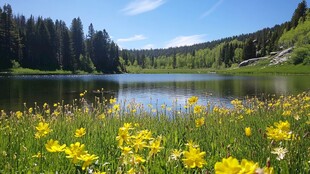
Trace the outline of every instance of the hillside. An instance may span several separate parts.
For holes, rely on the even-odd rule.
[[[292,58],[288,58],[289,62],[295,64],[303,63],[304,64],[310,64],[306,57],[309,55],[310,50],[308,45],[309,43],[310,23],[309,25],[310,17],[309,10],[307,7],[306,1],[301,1],[292,16],[291,20],[282,24],[278,24],[271,28],[265,28],[254,33],[244,34],[204,43],[197,44],[190,46],[177,47],[175,48],[147,50],[122,50],[120,56],[122,66],[127,68],[128,70],[140,68],[145,69],[179,69],[222,68],[236,67],[243,61],[255,58],[272,56],[275,53],[291,47],[295,48],[292,54]]]

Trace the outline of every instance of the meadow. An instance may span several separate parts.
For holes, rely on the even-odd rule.
[[[310,93],[305,92],[298,95],[284,96],[262,100],[255,98],[236,99],[231,101],[232,106],[216,105],[209,103],[202,105],[197,104],[199,98],[194,96],[188,99],[186,105],[180,106],[176,100],[172,106],[162,105],[158,106],[138,104],[133,101],[125,101],[119,102],[114,98],[106,99],[97,96],[91,105],[84,98],[88,91],[80,93],[80,98],[75,100],[68,104],[61,102],[50,105],[49,104],[29,106],[25,103],[22,111],[9,112],[1,109],[0,118],[0,173],[133,173],[237,173],[268,173],[310,173]],[[97,90],[103,94],[104,90]]]

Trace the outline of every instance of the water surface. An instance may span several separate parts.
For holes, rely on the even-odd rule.
[[[310,76],[275,76],[271,75],[259,76],[241,76],[229,75],[207,74],[121,74],[117,75],[73,75],[41,76],[0,76],[0,109],[11,110],[21,110],[25,102],[29,106],[33,106],[35,101],[40,105],[45,102],[52,104],[64,100],[65,103],[72,103],[73,100],[79,98],[79,94],[85,90],[88,91],[86,98],[90,103],[94,101],[94,96],[100,95],[95,92],[98,89],[104,88],[106,98],[117,97],[119,102],[126,100],[129,101],[134,100],[139,103],[157,105],[165,104],[172,105],[173,101],[177,100],[178,105],[183,105],[189,97],[194,95],[199,96],[199,100],[201,104],[206,104],[207,102],[227,104],[234,98],[243,98],[246,96],[251,96],[266,97],[270,95],[278,96],[283,95],[296,94],[310,89]]]

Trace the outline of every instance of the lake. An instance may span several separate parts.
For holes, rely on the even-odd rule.
[[[45,101],[49,104],[60,102],[71,103],[73,100],[80,98],[79,94],[85,90],[88,91],[85,97],[89,103],[94,102],[95,96],[101,96],[95,91],[104,88],[104,98],[116,97],[119,102],[130,101],[134,101],[139,103],[157,105],[166,104],[170,107],[177,99],[177,105],[184,105],[187,98],[195,95],[199,97],[199,104],[205,104],[210,101],[213,104],[222,104],[229,105],[230,101],[235,98],[243,99],[246,96],[257,96],[260,98],[265,98],[271,95],[277,96],[282,95],[297,94],[301,92],[310,90],[310,76],[295,76],[297,75],[281,76],[268,75],[260,76],[251,76],[208,74],[119,74],[115,75],[60,75],[54,76],[50,75],[30,76],[0,76],[0,109],[9,110],[22,110],[25,102],[28,107],[33,107],[36,101],[41,107]]]

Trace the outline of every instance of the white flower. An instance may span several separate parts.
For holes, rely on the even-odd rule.
[[[274,148],[274,151],[270,152],[273,154],[277,154],[279,156],[275,159],[280,160],[284,159],[285,155],[288,151],[286,148],[278,147],[279,148]]]

